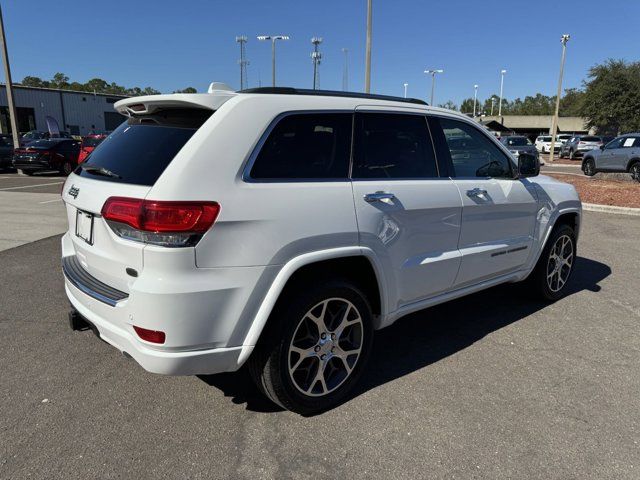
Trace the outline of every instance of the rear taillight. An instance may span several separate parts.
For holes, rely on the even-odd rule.
[[[586,143],[582,141],[581,141],[577,144],[579,145],[583,145]]]
[[[162,344],[165,342],[166,337],[165,333],[161,331],[151,330],[140,327],[134,325],[133,327],[138,336],[143,340],[151,343]]]
[[[151,244],[169,247],[182,247],[195,245],[211,227],[219,214],[220,208],[219,204],[214,202],[178,201],[158,201],[119,197],[110,197],[105,203],[102,209],[102,215],[114,232],[120,237]]]

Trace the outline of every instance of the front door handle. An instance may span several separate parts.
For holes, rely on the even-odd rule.
[[[467,190],[467,196],[472,197],[476,197],[487,196],[488,193],[487,190],[482,189],[478,188],[473,188],[475,189]]]
[[[374,203],[372,202],[391,200],[395,199],[395,195],[393,193],[378,191],[379,192],[364,194],[364,200],[369,203]]]

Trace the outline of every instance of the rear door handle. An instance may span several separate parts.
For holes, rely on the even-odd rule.
[[[393,193],[378,191],[379,192],[364,194],[364,200],[369,203],[380,201],[391,200],[395,199],[395,195]]]
[[[487,190],[482,189],[478,188],[473,188],[475,189],[467,190],[467,196],[472,197],[478,197],[485,196],[488,194]]]

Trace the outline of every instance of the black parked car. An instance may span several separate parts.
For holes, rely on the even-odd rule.
[[[27,175],[31,175],[38,171],[47,171],[56,170],[66,175],[70,174],[76,167],[78,163],[78,157],[80,149],[80,142],[72,139],[62,138],[52,138],[33,141],[28,145],[15,150],[13,160],[14,167],[20,170]]]
[[[0,134],[0,170],[5,169],[9,169],[13,168],[12,162],[13,146],[13,141],[11,136],[4,134]]]

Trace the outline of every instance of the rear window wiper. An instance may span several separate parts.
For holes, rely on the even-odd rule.
[[[88,172],[92,174],[105,176],[113,178],[121,179],[121,176],[103,167],[96,166],[88,164],[81,164],[81,169]]]

